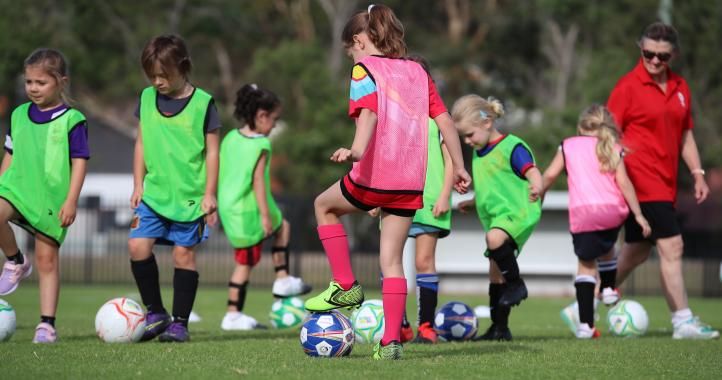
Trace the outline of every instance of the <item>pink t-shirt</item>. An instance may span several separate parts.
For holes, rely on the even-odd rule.
[[[615,172],[602,172],[596,153],[597,138],[592,136],[577,136],[566,139],[562,142],[562,148],[567,176],[569,195],[569,208],[570,232],[575,233],[606,230],[619,227],[627,217],[629,210],[625,200],[616,182]],[[622,148],[618,147],[620,154]]]
[[[424,186],[426,169],[428,134],[428,117],[435,117],[447,111],[437,94],[433,99],[430,95],[433,83],[420,65],[413,61],[375,56],[368,56],[360,61],[354,68],[351,87],[351,99],[349,115],[356,118],[363,107],[376,112],[378,119],[377,124],[366,151],[360,161],[354,163],[349,178],[358,185],[371,191],[407,193],[422,193]]]

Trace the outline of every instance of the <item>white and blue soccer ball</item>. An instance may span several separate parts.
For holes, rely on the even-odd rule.
[[[145,324],[145,315],[141,306],[133,300],[125,297],[111,299],[103,305],[96,314],[95,323],[96,333],[100,339],[108,343],[129,343],[138,342],[141,338],[144,332]]]
[[[476,316],[472,308],[462,302],[452,301],[442,306],[437,313],[434,322],[434,327],[440,339],[444,341],[461,341],[471,339],[477,332],[478,326]]]
[[[0,342],[6,341],[10,339],[14,333],[16,329],[16,314],[12,306],[4,300],[0,299]]]
[[[632,300],[622,300],[608,311],[607,317],[607,321],[610,333],[615,336],[624,337],[636,337],[644,335],[648,329],[649,321],[648,314],[641,304]]]
[[[310,356],[315,357],[338,357],[350,355],[354,342],[354,334],[352,326],[348,318],[334,309],[333,311],[320,313],[312,313],[305,321],[301,329],[300,338],[300,342],[305,353]]]
[[[273,304],[269,316],[271,324],[274,328],[281,329],[290,329],[300,327],[304,320],[308,315],[307,311],[305,310],[303,301],[298,297],[292,297],[276,300]]]
[[[373,299],[364,301],[360,308],[354,311],[351,316],[351,322],[353,326],[356,343],[378,343],[384,335],[384,314],[382,301],[377,299]]]

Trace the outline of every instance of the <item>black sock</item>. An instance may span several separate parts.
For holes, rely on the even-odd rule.
[[[607,261],[597,261],[601,283],[600,281],[600,289],[609,288],[615,288],[616,286],[617,263],[617,259],[615,257],[613,260]]]
[[[579,278],[575,283],[576,295],[579,311],[579,317],[580,323],[587,323],[590,327],[594,327],[594,297],[595,283],[593,282],[579,281]]]
[[[402,327],[410,327],[410,324],[408,320],[405,310],[402,316]]]
[[[136,261],[131,260],[131,269],[140,293],[142,301],[146,307],[148,311],[155,313],[165,313],[166,311],[163,306],[159,282],[159,275],[157,263],[153,254],[149,258],[144,260]]]
[[[507,239],[500,247],[493,249],[489,249],[489,257],[495,261],[507,283],[518,281],[520,278],[518,263],[514,253],[516,252],[515,244]]]
[[[499,305],[499,300],[506,288],[506,284],[500,284],[490,283],[489,286],[490,308],[491,319],[493,324],[499,327],[504,328],[508,327],[508,319],[511,308]]]
[[[13,261],[15,264],[19,265],[24,263],[24,257],[20,250],[18,250],[16,254],[12,256],[7,256],[7,260],[9,261]]]
[[[238,289],[238,294],[237,301],[228,300],[228,306],[235,306],[238,312],[242,312],[244,307],[247,292],[247,288],[248,282],[245,282],[241,284],[231,282],[227,283],[230,288],[234,288]]]
[[[416,277],[418,304],[418,324],[420,325],[427,322],[433,325],[438,301],[438,285],[439,281],[437,273],[420,273],[416,275]]]
[[[289,267],[289,250],[288,246],[273,246],[271,249],[272,255],[273,255],[280,252],[284,254],[284,256],[285,264],[277,266],[274,267],[274,271],[277,272],[284,270],[290,274]]]
[[[56,318],[51,316],[47,316],[41,315],[41,323],[47,323],[54,327],[55,327],[55,322]]]
[[[188,319],[192,309],[197,292],[199,275],[197,271],[177,268],[175,268],[173,282],[174,293],[173,300],[173,314],[174,322],[179,322],[187,327]]]

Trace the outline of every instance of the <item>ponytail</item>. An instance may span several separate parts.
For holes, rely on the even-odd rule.
[[[272,112],[278,108],[281,103],[279,98],[272,92],[260,87],[255,84],[246,84],[237,91],[233,116],[238,120],[244,122],[249,126],[251,130],[255,130],[255,118],[258,110],[263,110],[268,112]]]
[[[578,126],[578,131],[595,132],[598,139],[596,147],[596,153],[600,166],[601,172],[611,172],[616,170],[621,161],[620,153],[617,148],[619,138],[616,125],[610,112],[606,107],[596,104],[585,109],[580,116]]]
[[[407,52],[407,48],[404,39],[404,27],[400,20],[397,18],[392,9],[384,5],[370,5],[367,10],[356,13],[347,23],[342,33],[342,41],[347,48],[353,45],[353,36],[362,33],[366,32],[374,46],[385,55],[391,58],[400,58],[406,56]]]

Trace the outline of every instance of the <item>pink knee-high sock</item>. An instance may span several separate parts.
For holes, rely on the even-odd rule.
[[[352,270],[347,236],[342,224],[335,224],[331,225],[321,225],[317,227],[318,233],[329,262],[333,278],[340,286],[346,290],[350,289],[355,281],[355,277]]]
[[[383,304],[385,328],[383,337],[381,341],[381,345],[387,345],[392,341],[396,341],[400,342],[400,331],[403,317],[406,305],[407,291],[407,283],[405,278],[384,278],[382,286]]]

